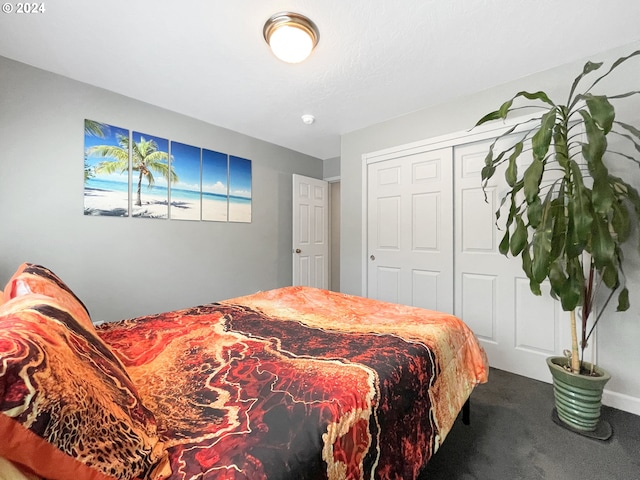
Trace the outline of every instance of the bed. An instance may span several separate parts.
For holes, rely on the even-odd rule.
[[[59,277],[41,265],[23,264],[6,284],[0,309],[0,440],[0,471],[14,469],[24,478],[69,479],[271,479],[414,479],[441,445],[475,386],[487,381],[488,368],[486,355],[467,326],[452,315],[306,287],[285,287],[205,305],[94,326],[84,304]]]

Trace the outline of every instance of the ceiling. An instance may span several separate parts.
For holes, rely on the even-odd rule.
[[[43,2],[46,12],[35,14],[0,13],[0,55],[103,88],[322,159],[340,156],[340,136],[367,126],[617,47],[640,40],[640,1],[636,0],[265,0],[112,0],[106,1],[60,0]],[[287,9],[309,16],[320,28],[320,42],[311,57],[302,64],[290,65],[275,59],[262,38],[263,23],[273,14]],[[300,116],[309,113],[316,116],[316,123],[305,126]]]

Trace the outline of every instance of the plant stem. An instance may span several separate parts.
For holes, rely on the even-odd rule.
[[[576,374],[580,374],[580,360],[578,350],[578,345],[576,323],[576,315],[575,309],[570,312],[571,330],[572,341],[571,368],[572,373]]]

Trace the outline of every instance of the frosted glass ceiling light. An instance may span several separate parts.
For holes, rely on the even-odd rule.
[[[317,44],[319,40],[319,33],[316,25],[308,18],[300,14],[289,12],[281,12],[272,16],[265,24],[263,30],[264,38],[271,48],[275,56],[281,60],[290,63],[299,63],[306,59]]]

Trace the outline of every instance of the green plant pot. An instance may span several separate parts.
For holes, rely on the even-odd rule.
[[[559,356],[547,358],[547,363],[553,378],[555,405],[559,419],[573,429],[578,431],[589,432],[595,431],[598,426],[600,419],[602,393],[605,385],[612,378],[606,371],[596,366],[594,368],[595,375],[576,375],[563,367],[569,365],[566,357]],[[590,370],[592,366],[587,362],[583,362],[583,366]]]

